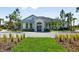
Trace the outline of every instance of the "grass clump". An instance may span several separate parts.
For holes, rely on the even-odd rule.
[[[2,41],[5,43],[7,41],[7,37],[4,33],[3,36]]]
[[[56,35],[56,37],[55,38],[58,43],[62,45],[60,46],[62,46],[68,50],[69,51],[79,51],[79,33],[73,33],[75,34],[71,33],[73,34],[62,34]]]
[[[16,34],[16,38],[19,43],[20,39],[20,38],[18,34]]]
[[[13,38],[12,34],[9,34],[10,41],[13,42],[14,40],[14,36]]]
[[[25,34],[23,34],[23,39],[25,39]]]

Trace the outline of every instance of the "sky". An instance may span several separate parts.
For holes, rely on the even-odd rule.
[[[55,18],[60,16],[60,12],[62,9],[66,12],[65,13],[71,12],[75,15],[73,17],[77,18],[78,19],[79,19],[79,13],[76,13],[76,7],[41,7],[37,8],[27,7],[18,7],[20,10],[20,11],[22,18],[23,19],[33,14],[33,15],[40,16],[44,16],[52,18]],[[4,18],[5,20],[9,20],[4,17],[7,16],[14,11],[17,7],[4,7],[0,7],[0,18]],[[75,25],[79,24],[79,20],[77,20],[75,21]]]

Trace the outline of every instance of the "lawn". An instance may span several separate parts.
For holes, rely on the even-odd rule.
[[[56,43],[54,39],[50,38],[27,38],[25,39],[24,39],[20,42],[14,47],[11,49],[11,51],[16,52],[64,52],[66,50],[60,46],[60,45]]]

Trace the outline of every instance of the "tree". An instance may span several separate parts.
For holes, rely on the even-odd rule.
[[[10,15],[5,17],[10,19],[9,20],[8,25],[9,29],[12,29],[16,27],[17,25],[18,27],[21,26],[20,23],[20,12],[18,8],[17,8],[10,14],[8,14]],[[18,23],[20,25],[15,24]]]
[[[12,20],[14,19],[12,14],[8,14],[10,15],[5,17],[8,19],[9,17],[9,22],[7,22],[8,26],[8,29],[11,29],[9,30],[13,29],[14,25],[13,26],[13,21]]]
[[[73,19],[73,14],[70,12],[65,15],[67,18],[67,25],[68,29],[71,29],[72,31],[72,21],[76,20],[75,19],[74,17]]]
[[[78,18],[73,18],[73,27],[75,23],[75,20]]]
[[[54,18],[56,19],[52,21],[52,26],[54,30],[58,30],[60,28],[61,24],[61,20],[57,17],[58,18]]]
[[[79,12],[79,7],[77,7],[76,10],[76,12]]]
[[[0,18],[0,27],[1,25],[1,21],[4,21],[4,19]]]
[[[64,22],[61,23],[64,28],[65,22],[65,17],[66,19],[65,15],[65,11],[62,9],[60,12],[60,19]]]
[[[60,12],[60,16],[61,20],[65,20],[65,11],[62,9]]]
[[[75,30],[75,27],[74,26],[76,18],[73,18],[73,26],[72,30]]]
[[[21,26],[21,22],[20,18],[21,18],[20,14],[20,10],[17,8],[16,8],[13,13],[14,18],[15,22],[14,25],[15,23],[15,29],[19,29]]]

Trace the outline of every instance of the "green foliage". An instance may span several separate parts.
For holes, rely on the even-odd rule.
[[[2,28],[0,28],[0,31],[2,31]]]
[[[57,21],[52,21],[52,26],[54,30],[58,30],[61,25],[61,21],[57,19],[55,20]]]
[[[73,51],[74,52],[79,51],[79,33],[76,33],[72,34],[65,34],[64,36],[64,33],[61,37],[61,35],[56,36],[57,39],[56,40],[60,45],[61,43],[61,47],[62,46],[66,49],[68,50],[66,51]],[[62,36],[63,38],[61,41]],[[58,36],[59,36],[59,37],[58,38]]]
[[[15,29],[15,25],[17,29],[18,27],[18,30],[21,26],[21,23],[20,18],[21,18],[19,9],[17,7],[12,13],[5,17],[8,18],[9,18],[9,22],[7,22],[8,27],[7,25],[8,29],[12,30]],[[16,22],[13,22],[14,21]]]
[[[6,42],[7,41],[7,37],[4,33],[3,36],[3,40],[1,41]]]
[[[21,36],[18,34],[16,34],[16,38],[18,41],[19,43],[21,39]]]
[[[67,40],[74,40],[72,39],[77,40],[79,40],[79,33],[75,33],[77,34],[64,34],[66,35],[62,34],[56,35],[55,38],[57,40],[62,40],[60,39]]]
[[[66,50],[64,49],[59,45],[56,43],[54,39],[50,38],[27,38],[25,39],[24,39],[20,42],[17,44],[18,45],[14,47],[10,50],[12,51],[23,52],[62,52]]]
[[[20,35],[20,39],[23,40],[23,35]]]
[[[76,12],[79,12],[79,7],[77,7],[76,10]]]
[[[0,27],[1,25],[1,21],[4,21],[4,19],[0,18]]]
[[[13,34],[9,34],[10,41],[13,42],[14,40],[13,36],[11,35]]]
[[[25,34],[23,34],[23,39],[25,39]]]

